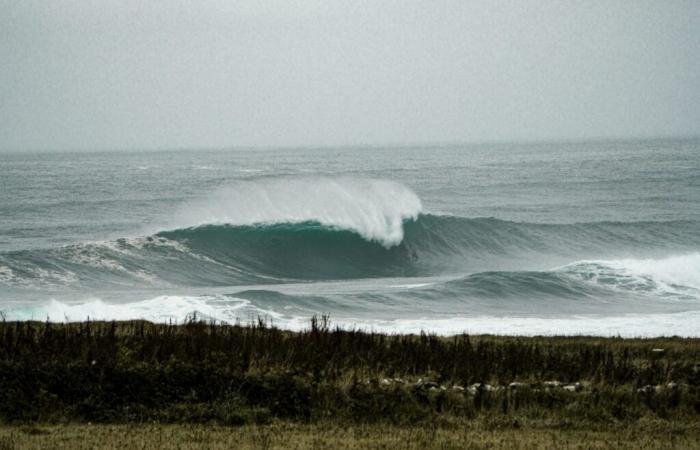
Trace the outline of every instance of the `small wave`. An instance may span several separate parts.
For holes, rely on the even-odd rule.
[[[410,283],[406,284],[390,285],[389,287],[395,288],[408,289],[421,288],[429,286],[433,284],[434,283]]]
[[[577,261],[554,270],[589,282],[623,291],[638,291],[656,294],[661,296],[676,295],[694,295],[700,293],[700,253],[696,252],[689,254],[660,259],[633,259],[586,261]]]
[[[0,282],[8,283],[15,278],[15,277],[14,273],[12,269],[8,267],[0,265]]]
[[[431,287],[439,294],[454,298],[528,299],[541,300],[547,298],[553,298],[558,300],[593,299],[599,300],[609,298],[618,300],[647,298],[655,300],[671,299],[700,301],[700,254],[695,253],[659,259],[639,259],[587,261],[579,261],[547,271],[496,271],[475,273]]]

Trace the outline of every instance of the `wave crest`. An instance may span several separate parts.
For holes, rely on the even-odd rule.
[[[422,204],[416,194],[404,185],[388,180],[348,178],[322,178],[301,178],[258,180],[254,182],[241,182],[218,190],[203,199],[183,205],[176,214],[175,223],[167,229],[176,229],[208,225],[221,225],[246,226],[262,224],[272,224],[316,222],[324,226],[353,231],[368,240],[375,241],[388,248],[400,244],[404,237],[403,222],[408,219],[415,220],[422,211]]]

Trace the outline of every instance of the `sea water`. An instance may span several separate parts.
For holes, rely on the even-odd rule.
[[[671,335],[700,336],[700,139],[563,143],[319,148],[184,150],[180,151],[0,154],[0,309],[6,319],[63,321],[140,319],[181,322],[193,318],[243,324],[260,317],[286,329],[305,328],[313,314],[329,314],[333,325],[391,332],[534,334],[585,334],[638,336]]]

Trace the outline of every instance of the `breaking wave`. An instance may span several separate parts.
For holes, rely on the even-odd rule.
[[[209,225],[250,226],[264,224],[291,224],[314,222],[326,227],[353,231],[367,240],[377,242],[387,248],[398,245],[404,237],[403,222],[408,219],[416,219],[422,210],[421,200],[404,185],[392,181],[372,179],[340,178],[322,178],[296,178],[260,180],[253,182],[243,182],[220,189],[205,197],[182,206],[175,215],[174,224],[169,227],[178,229]]]
[[[700,245],[700,224],[691,222],[592,223],[584,224],[539,224],[511,222],[487,218],[477,219],[421,214],[414,220],[405,220],[401,228],[404,239],[390,247],[362,235],[356,230],[327,225],[315,221],[245,225],[206,225],[160,232],[149,236],[80,244],[42,250],[28,250],[0,253],[0,283],[27,287],[58,286],[91,287],[140,286],[219,286],[261,283],[390,277],[410,277],[495,271],[538,271],[570,263],[562,272],[575,270],[604,281],[607,271],[621,269],[629,273],[649,270],[660,255],[693,253]],[[688,278],[697,268],[697,259],[690,257],[677,263],[667,262],[655,269],[668,286],[688,284]],[[620,260],[617,255],[634,255]],[[598,260],[611,261],[601,265]]]
[[[693,221],[642,222],[602,222],[563,224],[545,224],[506,221],[493,218],[469,218],[423,213],[420,200],[409,188],[391,181],[343,178],[267,179],[230,186],[179,208],[172,223],[144,236],[76,244],[56,248],[23,250],[0,253],[0,284],[6,290],[91,292],[131,289],[216,288],[306,282],[423,277],[448,277],[448,281],[418,283],[397,293],[378,291],[373,294],[325,295],[315,299],[297,297],[280,299],[273,289],[248,301],[263,303],[267,312],[280,303],[313,304],[309,311],[348,307],[358,309],[366,301],[368,312],[380,304],[418,311],[425,305],[426,316],[439,311],[447,315],[458,306],[466,311],[526,313],[531,310],[594,310],[594,302],[654,301],[697,302],[700,298],[700,223]],[[108,315],[121,318],[121,313],[107,305]],[[197,309],[185,301],[181,310]],[[221,311],[215,308],[206,312],[215,316]]]

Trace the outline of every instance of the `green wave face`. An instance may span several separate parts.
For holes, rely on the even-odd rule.
[[[312,222],[250,225],[246,226],[210,225],[161,232],[151,236],[68,246],[45,250],[27,250],[0,254],[0,282],[10,286],[43,287],[98,287],[105,288],[131,286],[228,286],[296,281],[339,280],[388,277],[408,277],[486,273],[493,279],[499,272],[499,285],[505,287],[509,284],[501,278],[511,272],[541,271],[578,261],[617,258],[622,255],[638,259],[687,253],[700,249],[700,224],[689,221],[621,223],[545,224],[519,223],[487,218],[475,219],[424,214],[403,223],[404,238],[399,244],[388,247],[383,243],[365,238],[353,230],[331,227]],[[546,283],[533,278],[532,283]]]
[[[634,253],[638,256],[654,255],[658,252],[685,252],[700,245],[700,227],[694,222],[601,223],[552,225],[508,222],[490,218],[472,219],[446,216],[420,215],[417,220],[404,221],[404,239],[397,245],[387,248],[378,242],[366,239],[353,231],[334,228],[311,222],[247,226],[212,225],[159,233],[160,237],[183,243],[193,251],[249,274],[282,279],[307,280],[346,279],[385,277],[428,276],[452,273],[515,270],[538,268],[532,261],[544,261],[544,268],[584,259],[609,257],[617,254]]]
[[[336,229],[313,222],[305,222],[297,224],[279,224],[255,226],[207,226],[160,233],[162,237],[184,243],[194,251],[227,265],[240,268],[248,273],[274,278],[304,280],[344,279],[392,276],[416,276],[421,272],[416,256],[405,243],[388,248],[375,241],[369,241],[352,231]]]

